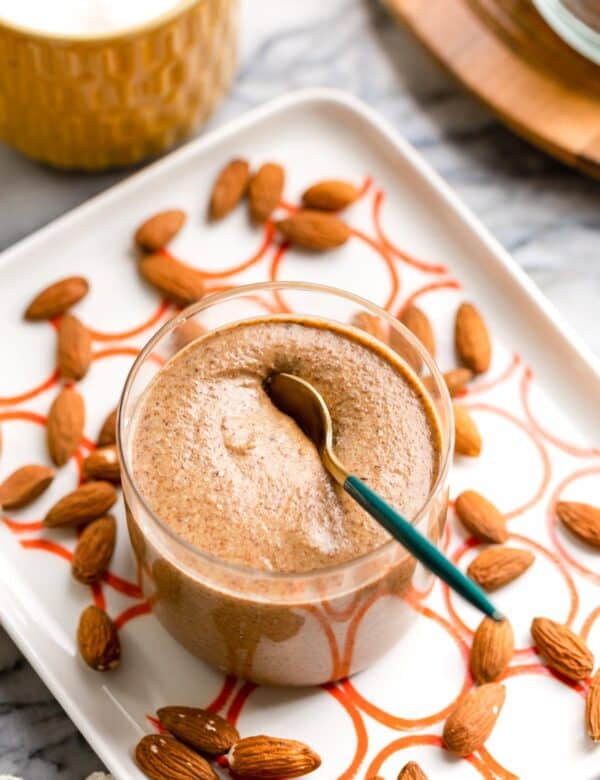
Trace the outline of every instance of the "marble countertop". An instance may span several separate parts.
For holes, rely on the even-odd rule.
[[[518,139],[448,77],[432,61],[407,34],[397,28],[376,0],[306,0],[282,3],[277,0],[242,0],[242,59],[238,77],[228,97],[205,129],[210,129],[275,96],[308,85],[330,85],[350,91],[382,113],[409,140],[457,192],[515,258],[596,353],[600,353],[600,185],[568,169]],[[35,780],[81,780],[102,765],[8,637],[0,632],[0,773]],[[120,173],[86,175],[57,172],[30,162],[0,143],[0,250],[128,174]]]

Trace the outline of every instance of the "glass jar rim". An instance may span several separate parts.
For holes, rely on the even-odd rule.
[[[374,315],[382,318],[401,333],[428,368],[440,393],[441,401],[448,411],[445,432],[444,423],[435,412],[447,445],[442,447],[441,465],[425,502],[417,514],[408,521],[415,526],[428,512],[446,481],[454,449],[454,433],[452,403],[446,384],[434,360],[416,336],[393,315],[377,305],[351,292],[331,286],[307,282],[277,281],[252,283],[209,294],[200,301],[187,307],[168,321],[149,339],[136,358],[128,373],[118,405],[117,426],[117,448],[122,471],[144,512],[160,530],[189,553],[217,568],[248,579],[283,582],[304,581],[341,574],[361,565],[366,564],[391,551],[398,542],[393,538],[372,550],[345,561],[305,572],[274,572],[227,561],[199,548],[180,536],[150,507],[135,481],[124,447],[124,420],[121,411],[127,400],[139,369],[158,342],[191,317],[215,304],[248,294],[264,291],[299,291],[333,295],[355,303]]]

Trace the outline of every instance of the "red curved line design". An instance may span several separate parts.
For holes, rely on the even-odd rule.
[[[585,620],[580,633],[583,639],[587,641],[590,632],[592,627],[595,622],[600,616],[600,605],[592,610]]]
[[[242,709],[246,701],[253,691],[257,689],[259,686],[253,683],[245,682],[243,684],[234,697],[227,711],[226,718],[232,725],[236,725]]]
[[[139,599],[143,598],[142,591],[138,585],[116,575],[109,571],[103,575],[102,580],[105,584],[111,587],[122,594],[131,598]]]
[[[351,234],[358,238],[371,247],[384,261],[388,269],[391,282],[391,289],[387,299],[383,306],[386,310],[390,309],[398,293],[400,286],[400,280],[395,266],[390,257],[386,248],[360,230],[353,228]]]
[[[237,678],[231,675],[227,675],[224,679],[220,690],[216,697],[211,702],[205,706],[205,709],[214,713],[218,713],[226,704],[237,682]]]
[[[40,384],[30,390],[18,395],[0,397],[0,406],[15,405],[31,399],[44,392],[49,389],[57,383],[59,378],[59,373],[56,369],[49,377]]]
[[[15,521],[5,516],[2,516],[2,521],[13,534],[19,534],[32,531],[38,531],[43,528],[43,524],[41,521],[23,522]]]
[[[64,547],[48,539],[27,539],[19,542],[22,547],[26,549],[34,549],[48,552],[60,557],[69,562],[71,562],[73,558],[73,553]]]
[[[92,594],[92,596],[95,606],[103,610],[106,610],[106,601],[104,593],[100,584],[98,583],[93,583],[90,587]]]
[[[120,629],[130,621],[135,618],[150,614],[152,610],[151,606],[146,601],[132,606],[126,609],[117,616],[114,620],[115,625],[117,629]]]
[[[489,752],[483,745],[478,750],[479,755],[484,763],[494,774],[499,780],[519,780],[518,776],[512,773],[500,764]]]
[[[422,271],[438,274],[445,273],[449,270],[446,265],[440,264],[430,264],[401,249],[388,238],[383,229],[381,222],[381,209],[384,198],[384,194],[382,190],[377,190],[374,195],[372,209],[372,218],[377,236],[384,246],[401,260],[407,264]]]
[[[113,347],[100,350],[93,352],[92,357],[93,361],[116,356],[131,356],[136,357],[139,355],[140,349],[132,346],[125,346],[123,347]]]
[[[122,340],[139,335],[160,321],[161,319],[169,309],[171,303],[166,299],[162,299],[158,306],[148,319],[140,325],[125,331],[111,333],[97,330],[87,327],[88,332],[95,341],[108,342]]]
[[[356,747],[354,756],[348,768],[339,776],[338,780],[351,780],[356,777],[356,774],[368,750],[368,734],[360,714],[347,698],[342,690],[334,684],[322,685],[321,688],[331,695],[340,703],[352,720],[353,727],[356,735]]]
[[[525,414],[529,422],[539,435],[558,448],[575,457],[595,457],[600,456],[600,448],[588,448],[576,446],[569,443],[552,434],[537,421],[533,415],[529,400],[529,394],[533,373],[530,367],[526,366],[523,375],[521,383],[521,400]]]
[[[418,299],[431,292],[442,289],[450,289],[461,290],[462,288],[460,284],[456,279],[450,278],[438,281],[429,283],[418,288],[409,295],[404,301],[400,308],[396,313],[396,317],[400,319],[404,311]]]
[[[462,391],[461,396],[471,396],[489,391],[508,380],[514,373],[521,362],[520,356],[517,352],[513,353],[511,361],[507,367],[503,370],[499,376],[489,381],[476,383],[468,386]]]
[[[508,667],[499,680],[505,680],[514,677],[531,674],[549,677],[555,679],[585,699],[588,686],[580,682],[575,682],[557,673],[544,664],[540,663],[517,665]]]
[[[344,674],[340,661],[339,651],[336,639],[332,629],[323,613],[318,608],[313,605],[307,604],[300,608],[312,615],[316,619],[323,631],[327,640],[331,657],[331,662],[332,666],[331,673],[331,678],[336,679]]]

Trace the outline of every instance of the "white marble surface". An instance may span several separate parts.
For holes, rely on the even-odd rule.
[[[375,0],[242,0],[242,63],[232,91],[208,126],[212,128],[264,101],[301,86],[330,85],[349,90],[383,113],[465,200],[598,354],[600,347],[600,185],[570,171],[516,138],[434,65],[431,59],[403,32],[397,29]],[[7,636],[0,633],[0,773],[18,775],[28,780],[80,780],[102,765]],[[26,160],[0,143],[0,250],[127,174],[78,175],[55,172]]]

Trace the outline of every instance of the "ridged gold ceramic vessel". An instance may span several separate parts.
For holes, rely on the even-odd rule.
[[[170,11],[142,26],[100,36],[56,36],[16,27],[0,20],[0,138],[26,155],[57,167],[95,170],[128,165],[159,153],[188,134],[209,115],[229,85],[235,69],[237,50],[238,0],[183,0]]]

